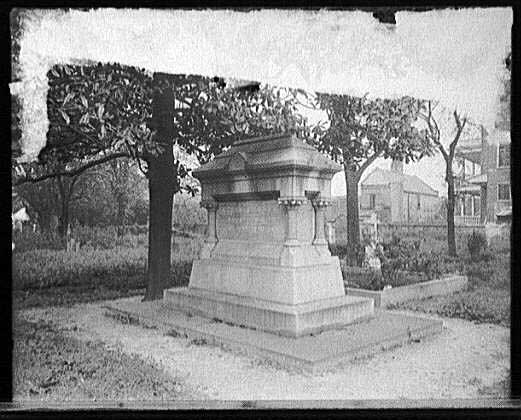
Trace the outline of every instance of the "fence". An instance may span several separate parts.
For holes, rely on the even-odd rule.
[[[454,216],[454,220],[456,225],[476,226],[480,225],[480,216],[469,216],[463,215],[465,216]]]
[[[392,223],[379,223],[377,226],[377,234],[380,241],[385,242],[391,240],[393,236],[405,237],[417,240],[428,240],[447,241],[447,226],[444,224],[414,224]],[[347,239],[345,221],[338,221],[329,227],[328,236],[330,242],[339,244],[346,243]],[[466,241],[467,237],[475,231],[485,234],[485,225],[480,225],[476,226],[456,225],[455,228],[456,241]],[[374,235],[374,225],[370,223],[366,223],[360,222],[361,237]]]

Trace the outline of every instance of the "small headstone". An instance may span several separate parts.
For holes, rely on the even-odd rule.
[[[365,246],[365,265],[375,271],[381,272],[381,261],[378,255],[378,250],[379,244],[373,239],[369,244]]]

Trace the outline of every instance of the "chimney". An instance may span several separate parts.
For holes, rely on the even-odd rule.
[[[403,167],[403,161],[401,160],[393,159],[391,165],[391,170],[395,172],[403,173],[404,172]]]

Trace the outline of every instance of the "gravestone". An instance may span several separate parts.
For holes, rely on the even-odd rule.
[[[293,337],[300,336],[345,325],[361,319],[373,317],[373,299],[345,295],[344,286],[338,258],[330,255],[324,231],[324,209],[330,201],[331,178],[341,167],[296,137],[286,135],[248,139],[237,142],[228,150],[192,173],[200,180],[202,189],[202,205],[208,210],[208,223],[207,236],[199,257],[194,262],[188,287],[165,290],[165,301],[177,309],[213,319]]]

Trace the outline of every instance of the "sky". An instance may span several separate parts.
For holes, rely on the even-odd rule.
[[[72,10],[29,10],[23,22],[19,60],[21,71],[16,82],[10,83],[11,93],[23,98],[21,115],[23,160],[35,159],[40,149],[45,145],[48,123],[46,110],[47,72],[54,64],[88,61],[114,62],[175,74],[196,74],[258,81],[275,86],[304,88],[309,91],[387,98],[409,95],[417,98],[438,100],[449,108],[456,108],[488,127],[492,127],[499,102],[500,76],[504,58],[511,47],[512,8],[496,8],[441,9],[425,12],[398,12],[393,30],[377,21],[371,13],[356,11],[261,10],[246,12],[227,10],[167,10],[102,8],[88,11]],[[416,164],[405,171],[417,171]]]

